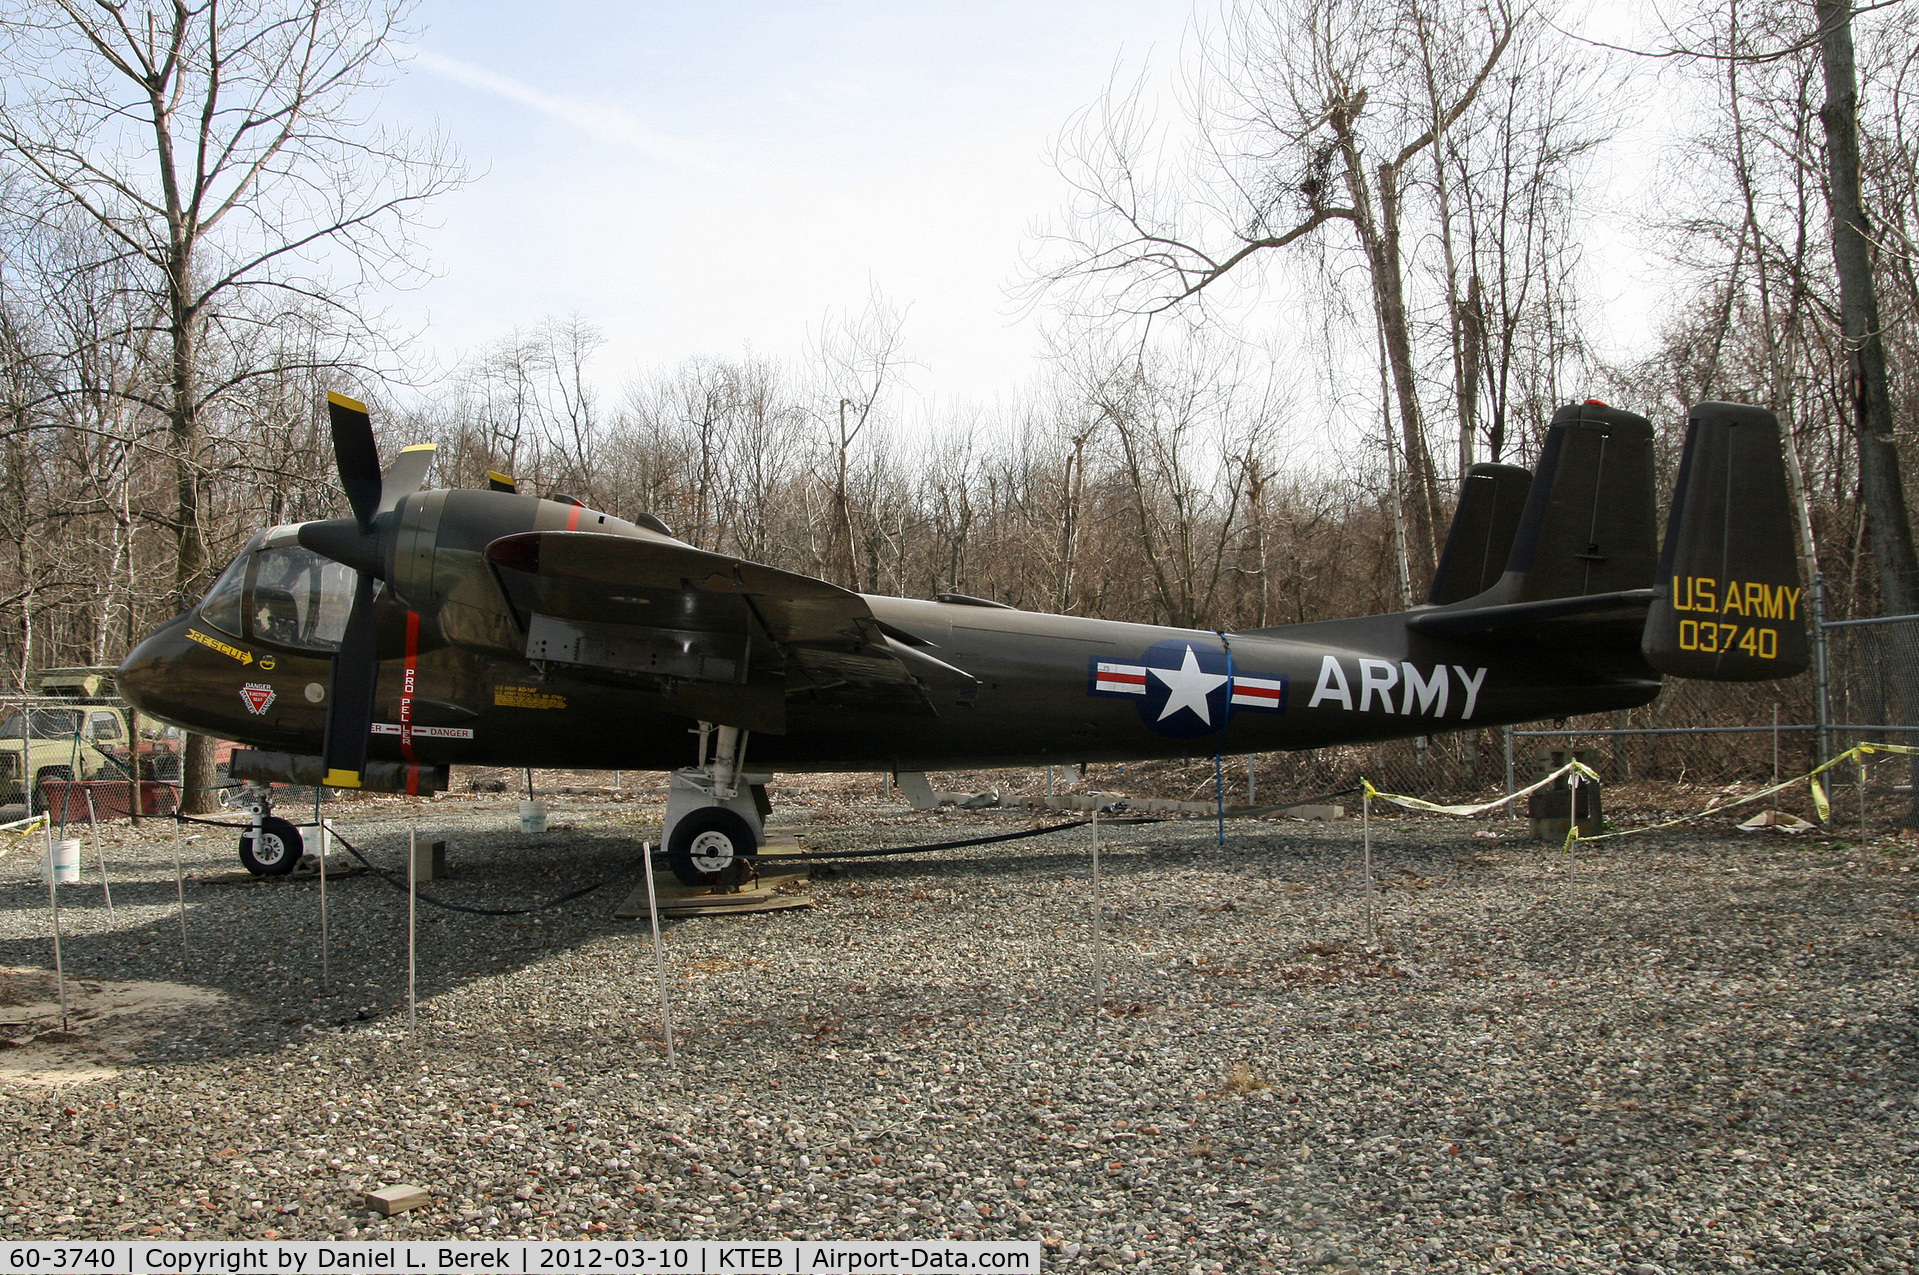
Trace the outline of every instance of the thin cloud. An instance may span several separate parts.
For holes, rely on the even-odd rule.
[[[596,140],[620,146],[657,161],[687,168],[728,181],[741,181],[743,175],[713,161],[692,143],[658,133],[622,110],[558,96],[502,74],[466,62],[422,50],[414,53],[413,64],[463,85],[485,91],[572,126]]]

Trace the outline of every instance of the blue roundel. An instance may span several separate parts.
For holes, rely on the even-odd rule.
[[[1144,653],[1136,662],[1094,659],[1089,674],[1089,694],[1134,700],[1142,721],[1156,733],[1177,738],[1192,738],[1220,731],[1226,723],[1231,693],[1227,654],[1219,646],[1185,638],[1159,642]]]

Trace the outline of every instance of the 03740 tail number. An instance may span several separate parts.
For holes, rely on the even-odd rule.
[[[1731,653],[1736,650],[1755,658],[1776,660],[1778,653],[1778,631],[1766,626],[1746,626],[1708,621],[1682,620],[1679,625],[1678,643],[1681,650],[1709,653]]]

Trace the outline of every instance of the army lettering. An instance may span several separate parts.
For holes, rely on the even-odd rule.
[[[1675,577],[1671,579],[1672,603],[1674,610],[1738,615],[1750,619],[1797,619],[1797,605],[1803,590],[1790,586],[1770,586],[1760,582],[1727,581],[1722,591],[1714,577]]]
[[[1792,586],[1772,586],[1759,582],[1727,581],[1722,588],[1716,578],[1700,576],[1674,577],[1671,581],[1673,610],[1755,619],[1797,620],[1797,605],[1803,590]],[[1682,619],[1679,624],[1678,643],[1681,650],[1709,653],[1741,653],[1757,659],[1776,659],[1778,654],[1778,630],[1771,626],[1710,620]]]
[[[1445,716],[1451,702],[1453,678],[1455,674],[1463,696],[1459,719],[1470,720],[1488,670],[1482,666],[1470,672],[1462,666],[1437,665],[1424,675],[1413,663],[1364,658],[1356,660],[1358,697],[1356,706],[1352,683],[1337,656],[1324,655],[1318,681],[1307,708],[1318,707],[1322,702],[1337,701],[1346,711],[1375,711],[1406,716],[1416,715]]]

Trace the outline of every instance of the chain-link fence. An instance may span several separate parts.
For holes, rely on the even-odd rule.
[[[133,817],[172,811],[177,799],[179,756],[172,739],[141,737],[138,718],[124,701],[108,697],[17,697],[0,702],[0,813],[15,817],[46,812],[58,823]]]

